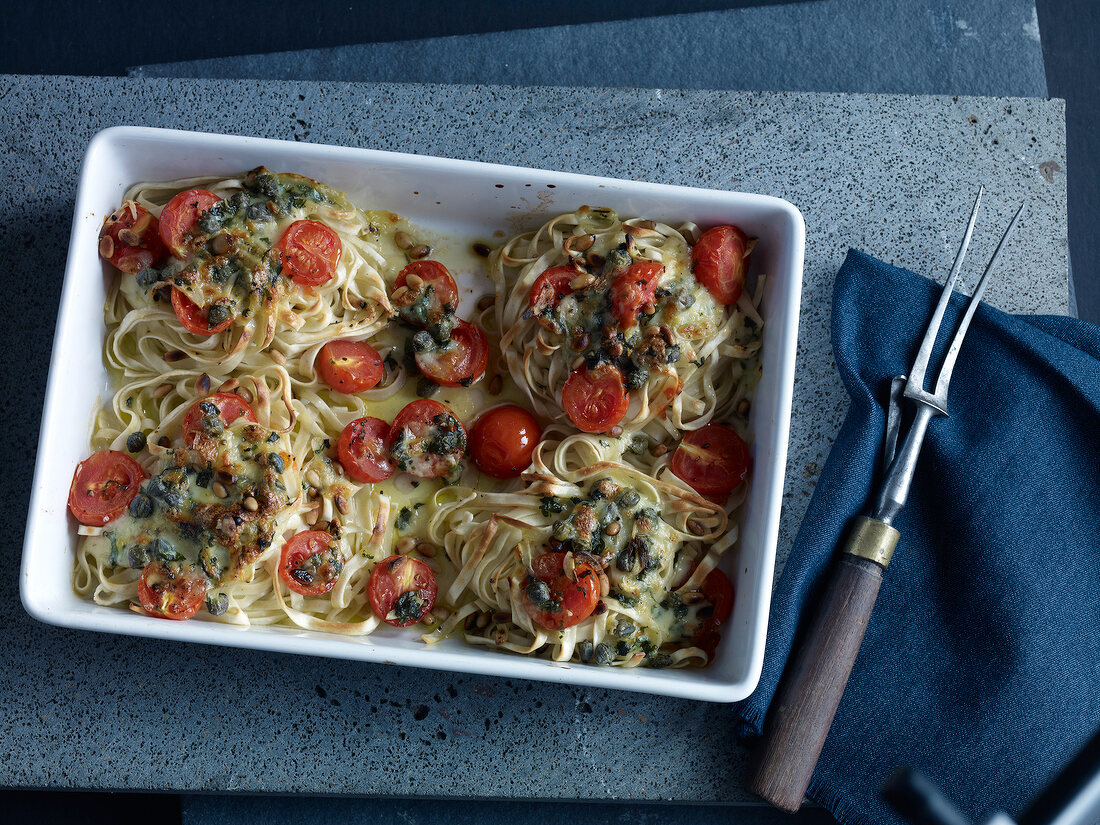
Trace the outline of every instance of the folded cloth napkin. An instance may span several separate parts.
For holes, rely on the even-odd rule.
[[[902,536],[883,584],[859,655],[808,792],[844,823],[896,823],[901,821],[880,799],[879,788],[896,767],[909,765],[926,774],[975,822],[999,810],[1017,816],[1100,726],[1100,327],[1067,317],[1009,315],[983,304],[974,316],[950,384],[949,418],[934,418],[921,453],[908,505],[894,524]],[[738,709],[744,734],[759,735],[804,612],[810,617],[820,581],[852,516],[867,512],[880,476],[878,465],[890,378],[908,372],[941,286],[852,250],[838,274],[833,296],[832,340],[838,367],[852,404],[820,479],[776,591],[760,687]],[[955,294],[941,329],[941,342],[929,372],[929,386],[966,301]]]

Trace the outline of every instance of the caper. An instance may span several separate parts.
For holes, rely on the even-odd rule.
[[[277,453],[269,453],[269,464],[276,473],[283,473],[285,469],[285,462],[281,455]]]
[[[624,619],[620,619],[616,624],[612,634],[620,638],[626,638],[632,636],[635,632],[636,628],[632,623]]]
[[[148,518],[153,514],[154,506],[152,499],[147,495],[143,493],[139,493],[129,504],[129,514],[135,518]]]
[[[208,594],[205,601],[206,610],[212,615],[217,616],[224,614],[228,610],[229,602],[227,595],[223,593],[217,594]]]
[[[560,541],[567,541],[573,539],[576,534],[575,528],[571,522],[567,520],[562,520],[554,523],[553,528],[553,537]]]
[[[649,371],[642,367],[638,367],[627,372],[626,389],[631,390],[636,389],[645,384],[649,377]]]
[[[435,341],[430,333],[424,330],[420,330],[411,337],[412,348],[416,352],[424,352],[433,349],[435,345]]]
[[[526,589],[527,598],[536,606],[544,604],[550,600],[551,596],[551,592],[549,586],[544,582],[540,580],[534,580]]]
[[[145,433],[140,430],[129,435],[126,442],[127,450],[131,453],[135,453],[139,452],[145,448],[147,443],[147,439]]]
[[[605,643],[600,643],[595,647],[594,657],[597,664],[608,665],[614,660],[614,654],[611,647]]]
[[[182,555],[166,540],[158,536],[150,543],[149,548],[150,553],[153,557],[165,562],[182,560]]]
[[[582,640],[577,646],[579,658],[582,663],[588,664],[592,659],[594,650],[592,642],[588,640]]]
[[[640,495],[636,490],[628,489],[621,494],[616,501],[619,508],[623,510],[628,510],[634,508],[640,501]]]
[[[148,563],[149,559],[147,548],[143,545],[134,545],[129,549],[128,556],[129,566],[136,569],[144,567]]]
[[[440,388],[439,384],[422,375],[417,381],[416,392],[417,396],[425,398],[435,394]]]
[[[615,649],[619,655],[623,656],[627,655],[630,651],[630,645],[625,641],[621,641],[616,644]]]
[[[231,314],[231,310],[227,305],[218,303],[211,306],[207,312],[207,321],[210,326],[216,326],[224,322],[230,318]]]
[[[658,653],[646,659],[646,664],[650,667],[658,669],[666,668],[672,665],[673,663],[672,657],[665,653]]]
[[[625,573],[633,572],[636,562],[635,553],[631,542],[616,555],[615,564],[617,569]]]

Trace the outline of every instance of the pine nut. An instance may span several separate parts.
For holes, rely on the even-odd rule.
[[[662,443],[658,442],[651,445],[649,449],[650,453],[655,457],[660,457],[668,452],[668,447]]]
[[[123,244],[131,246],[136,246],[140,245],[141,239],[132,229],[124,228],[118,232],[118,240]]]
[[[406,285],[413,291],[418,291],[423,287],[424,283],[422,278],[414,273],[409,273],[406,278]]]
[[[321,488],[321,482],[318,473],[314,470],[310,470],[305,477],[306,482],[311,486],[317,488]]]
[[[409,256],[415,259],[421,259],[427,257],[431,251],[430,246],[421,244],[408,251]]]
[[[318,510],[314,509],[310,509],[303,515],[303,521],[310,526],[314,526],[318,519]]]
[[[615,536],[619,534],[621,530],[621,522],[615,521],[608,525],[604,530],[605,535]]]
[[[99,245],[99,252],[101,256],[106,259],[110,259],[113,255],[114,251],[114,240],[110,235],[104,234],[100,240]]]
[[[173,389],[173,385],[169,383],[162,383],[155,388],[152,393],[154,398],[159,399],[164,397]]]
[[[347,515],[350,511],[350,504],[342,493],[337,492],[334,496],[334,502],[339,512],[343,515]]]
[[[503,382],[501,374],[496,374],[489,382],[488,387],[488,391],[490,394],[495,396],[500,394],[503,388]]]
[[[397,554],[405,555],[414,550],[417,543],[417,539],[410,537],[404,537],[397,542],[395,546],[395,550]]]
[[[607,597],[610,590],[610,583],[607,574],[602,571],[599,573],[600,589],[600,593],[601,597]]]
[[[258,510],[259,506],[258,502],[253,496],[248,496],[243,500],[243,505],[248,511],[254,512]]]
[[[433,544],[426,542],[418,543],[415,548],[416,552],[421,555],[430,558],[434,558],[437,553],[437,549]]]
[[[695,519],[688,519],[686,526],[690,532],[696,535],[701,535],[706,532],[706,528],[702,523]]]
[[[571,289],[576,290],[582,290],[594,284],[596,279],[594,275],[590,274],[583,274],[572,279],[569,284]]]
[[[177,349],[166,352],[163,357],[165,361],[170,363],[180,361],[187,357],[186,353]]]
[[[479,311],[484,311],[495,305],[496,299],[494,295],[485,295],[479,299],[476,305]]]
[[[394,233],[394,242],[401,250],[408,250],[414,245],[412,239],[406,232],[400,230]]]
[[[223,498],[227,497],[228,492],[225,486],[220,482],[215,481],[211,486],[211,490],[216,497]]]
[[[586,235],[576,235],[568,239],[568,246],[569,250],[581,253],[586,252],[594,244],[595,236],[591,234]]]

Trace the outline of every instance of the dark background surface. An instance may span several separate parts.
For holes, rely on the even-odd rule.
[[[123,75],[129,67],[141,64],[461,34],[467,34],[764,5],[757,1],[692,0],[678,3],[615,0],[570,8],[528,0],[508,3],[485,0],[451,3],[410,0],[401,4],[338,4],[180,3],[150,2],[138,6],[68,0],[56,3],[5,5],[0,34],[0,73],[35,74]],[[1036,0],[1049,95],[1067,100],[1067,130],[1070,254],[1080,316],[1100,322],[1100,236],[1095,231],[1100,208],[1100,5],[1089,0]],[[46,821],[101,822],[133,821],[154,816],[158,822],[180,822],[179,798],[169,795],[55,793],[0,791],[5,818],[20,821],[35,817]],[[622,812],[608,812],[610,821]]]

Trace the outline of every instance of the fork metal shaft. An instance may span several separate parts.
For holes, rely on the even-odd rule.
[[[873,509],[873,518],[886,524],[891,524],[893,520],[903,508],[907,500],[920,450],[930,421],[939,411],[931,405],[917,402],[917,410],[900,448],[890,464]]]

